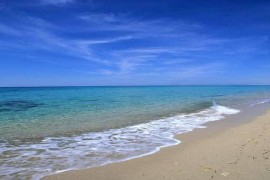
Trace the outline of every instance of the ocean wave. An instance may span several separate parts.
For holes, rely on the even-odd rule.
[[[264,99],[258,100],[254,103],[253,103],[250,105],[251,107],[257,105],[263,104],[270,103],[270,98],[268,98]]]
[[[186,114],[182,114],[175,116],[153,121],[146,123],[118,129],[113,129],[101,132],[93,132],[71,137],[47,137],[40,142],[35,144],[31,143],[17,145],[11,144],[6,141],[0,142],[0,157],[1,161],[0,166],[2,170],[0,173],[0,178],[9,179],[17,178],[24,179],[39,179],[44,176],[57,172],[73,169],[77,169],[102,165],[114,162],[124,161],[125,160],[142,156],[153,153],[164,147],[178,144],[181,142],[174,138],[175,135],[191,131],[196,128],[205,128],[204,124],[211,121],[215,121],[223,119],[225,115],[235,114],[241,111],[218,105],[215,103],[211,107],[196,113]]]

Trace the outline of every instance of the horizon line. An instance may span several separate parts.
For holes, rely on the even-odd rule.
[[[195,84],[187,85],[183,84],[181,85],[58,85],[40,86],[0,86],[0,88],[51,88],[56,87],[54,88],[61,87],[158,87],[175,86],[270,86],[270,84]]]

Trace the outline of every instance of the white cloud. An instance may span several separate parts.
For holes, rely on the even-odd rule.
[[[89,45],[98,44],[104,44],[116,42],[126,40],[132,39],[134,37],[130,36],[121,36],[119,37],[109,38],[105,39],[91,40],[79,40],[78,43],[83,44]]]

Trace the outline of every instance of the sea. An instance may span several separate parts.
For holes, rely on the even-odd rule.
[[[39,179],[47,175],[68,170],[88,168],[126,160],[147,155],[156,152],[161,148],[182,143],[173,137],[178,134],[189,132],[197,128],[206,128],[205,123],[224,119],[227,116],[231,116],[264,104],[270,104],[270,86],[158,86],[104,87],[32,87],[0,88],[0,179]]]

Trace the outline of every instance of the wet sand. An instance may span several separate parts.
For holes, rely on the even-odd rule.
[[[145,180],[143,179],[152,180],[167,179],[171,180],[180,179],[189,180],[200,179],[204,180],[215,179],[246,180],[256,180],[254,179],[266,180],[270,180],[270,110],[256,118],[253,117],[247,113],[245,118],[236,115],[233,119],[242,118],[228,125],[225,120],[216,122],[210,123],[208,128],[202,129],[198,129],[189,133],[178,135],[177,138],[183,142],[178,145],[165,148],[154,154],[118,163],[109,164],[104,166],[80,170],[69,171],[49,176],[44,178],[46,180],[71,180],[75,179],[86,180]],[[248,117],[251,119],[243,123],[241,119],[248,119]]]

